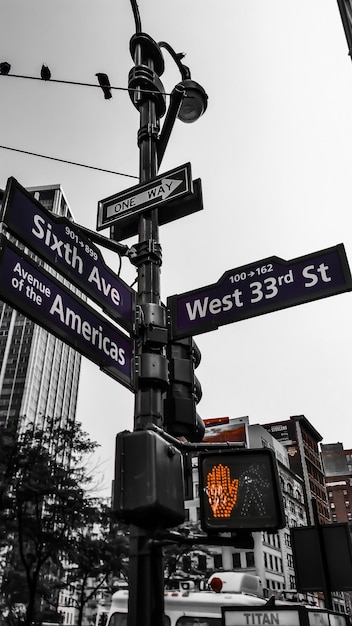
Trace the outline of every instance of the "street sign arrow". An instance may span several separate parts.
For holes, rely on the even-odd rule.
[[[128,330],[132,330],[134,325],[136,295],[134,290],[130,287],[105,264],[100,251],[80,229],[78,225],[64,217],[58,217],[46,209],[13,178],[9,178],[6,190],[1,219],[7,226],[12,234],[36,253],[52,264],[53,268],[65,276],[87,295],[98,304],[112,317]]]
[[[132,391],[135,391],[132,371],[132,343],[129,337],[114,326],[66,287],[16,247],[2,236],[0,240],[0,295],[3,300],[57,337],[100,366],[102,370]]]
[[[137,223],[139,214],[151,209],[158,208],[176,199],[184,198],[193,193],[193,184],[191,174],[191,164],[187,163],[154,178],[145,183],[137,185],[122,192],[104,199],[98,202],[97,229],[98,231],[116,224],[122,222],[123,224],[131,222]]]
[[[158,205],[158,222],[160,226],[194,213],[203,209],[203,204],[201,180],[196,178],[193,182],[193,192],[180,198],[169,198],[161,204]],[[120,242],[137,234],[138,232],[138,226],[139,212],[125,217],[110,227],[110,239],[117,242]]]
[[[166,200],[169,196],[174,195],[175,190],[182,184],[182,180],[167,178],[163,177],[147,189],[136,193],[135,195],[131,195],[107,205],[105,211],[105,220],[109,223],[114,220],[121,213],[126,213],[130,208],[134,212],[140,206],[144,211],[146,207],[154,206]]]
[[[172,296],[167,299],[167,304],[171,314],[171,336],[176,339],[195,335],[214,330],[223,325],[352,290],[352,281],[344,246],[340,244],[333,247],[288,261],[275,256],[244,266],[227,271],[218,282],[196,290]]]

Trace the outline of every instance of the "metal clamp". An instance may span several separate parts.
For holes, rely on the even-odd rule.
[[[142,328],[142,339],[144,344],[149,343],[157,346],[166,345],[168,338],[168,332],[166,324],[166,309],[161,305],[154,303],[147,303],[139,307],[138,322]]]
[[[146,262],[155,262],[159,265],[163,264],[162,263],[162,249],[159,243],[152,239],[149,239],[142,242],[136,243],[133,247],[133,253],[130,254],[130,262],[137,267],[141,265]]]
[[[150,383],[156,383],[162,387],[166,388],[168,384],[168,368],[167,359],[163,355],[152,353],[144,353],[139,357],[138,372],[139,381]]]
[[[157,117],[160,118],[165,114],[166,108],[166,98],[163,84],[162,83],[156,72],[145,65],[137,65],[130,70],[128,86],[131,100],[135,107],[139,108],[141,104],[147,99],[151,99],[155,102]]]

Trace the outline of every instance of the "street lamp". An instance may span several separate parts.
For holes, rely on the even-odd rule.
[[[207,107],[207,95],[203,88],[196,82],[190,79],[186,79],[177,85],[184,89],[185,95],[183,100],[177,117],[184,123],[192,123],[198,120],[205,111]]]
[[[201,85],[191,79],[191,70],[180,61],[185,56],[184,53],[176,53],[172,47],[167,42],[161,41],[159,43],[159,47],[164,47],[170,54],[176,63],[181,73],[182,81],[176,86],[171,94],[171,100],[176,92],[183,91],[183,97],[177,116],[182,122],[188,123],[192,123],[198,120],[205,111],[207,107],[207,103],[208,97],[205,91]]]
[[[198,120],[205,111],[207,107],[208,96],[202,86],[198,83],[192,80],[190,69],[180,61],[185,55],[182,53],[176,53],[172,47],[166,42],[162,41],[158,44],[160,48],[165,48],[170,54],[180,70],[182,81],[175,86],[171,93],[169,106],[158,141],[158,161],[160,166],[169,138],[175,122],[176,118],[180,119],[183,123],[192,123]]]

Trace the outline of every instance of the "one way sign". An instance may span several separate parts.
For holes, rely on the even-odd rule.
[[[135,216],[149,209],[155,208],[162,204],[175,200],[193,193],[193,188],[190,163],[186,164],[152,179],[146,183],[138,185],[102,200],[98,204],[97,230],[101,230],[113,225],[122,220],[125,222],[136,218]]]

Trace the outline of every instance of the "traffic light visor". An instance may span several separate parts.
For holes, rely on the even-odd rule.
[[[271,449],[245,449],[221,452],[217,451],[200,453],[199,458],[199,485],[201,526],[205,532],[223,532],[244,530],[248,531],[263,530],[273,531],[285,525],[282,499],[275,456]]]

